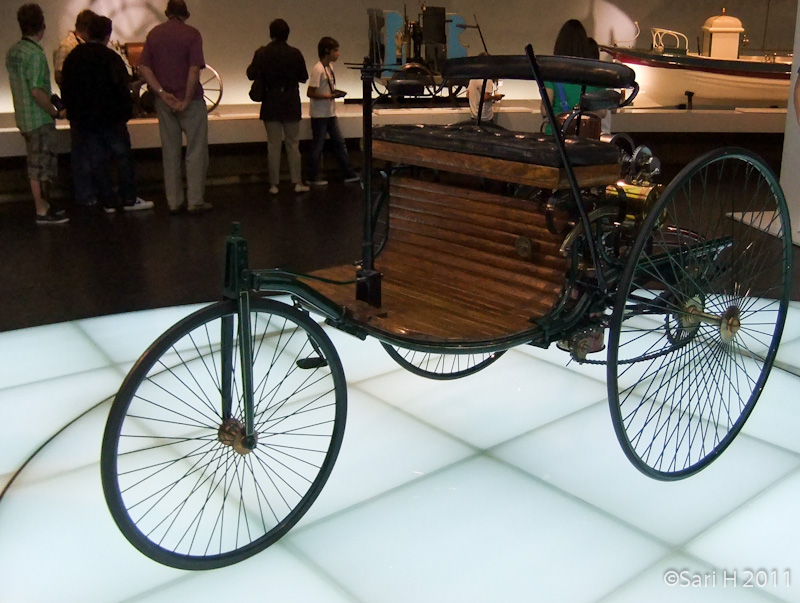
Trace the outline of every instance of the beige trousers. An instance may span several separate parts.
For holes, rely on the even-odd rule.
[[[299,139],[300,121],[281,122],[275,121],[264,121],[268,139],[268,164],[269,180],[271,185],[277,186],[280,179],[281,149],[282,143],[285,144],[290,176],[292,183],[297,184],[302,182],[301,173],[301,157],[299,149]]]

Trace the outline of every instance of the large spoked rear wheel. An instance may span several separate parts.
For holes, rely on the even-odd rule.
[[[331,472],[342,441],[346,411],[346,388],[341,363],[326,333],[304,313],[275,301],[252,299],[250,313],[255,441],[246,438],[239,322],[235,302],[220,302],[194,313],[170,328],[146,351],[125,380],[113,404],[104,435],[101,462],[102,480],[108,507],[122,533],[145,555],[163,564],[184,569],[211,569],[238,562],[273,544],[300,519],[317,497]]]
[[[695,473],[713,461],[733,440],[754,408],[772,366],[784,324],[790,292],[792,242],[786,201],[775,177],[759,158],[741,149],[719,149],[693,161],[669,184],[641,227],[620,282],[611,319],[608,352],[608,394],[615,431],[628,458],[644,473],[662,480],[680,479]]]
[[[471,375],[489,366],[506,352],[503,350],[494,352],[478,353],[473,352],[460,354],[436,353],[418,351],[397,347],[382,342],[385,351],[403,368],[417,375],[436,380],[453,380]]]

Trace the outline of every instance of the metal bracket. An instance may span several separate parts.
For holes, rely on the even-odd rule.
[[[381,291],[381,282],[382,274],[375,270],[370,270],[363,268],[359,268],[356,274],[356,299],[365,302],[374,307],[381,307],[382,298]]]
[[[226,238],[225,247],[225,268],[223,288],[223,299],[238,299],[240,292],[250,289],[250,280],[249,263],[247,242],[242,236],[240,223],[233,222],[231,232]]]

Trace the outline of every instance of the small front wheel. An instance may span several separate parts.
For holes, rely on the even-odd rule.
[[[240,330],[236,303],[228,300],[204,308],[171,327],[145,352],[126,378],[112,406],[104,435],[101,459],[102,482],[109,510],[125,537],[144,554],[162,564],[183,569],[212,569],[238,562],[270,546],[296,524],[318,496],[331,471],[341,445],[346,416],[346,386],[340,360],[328,337],[317,323],[295,308],[274,301],[253,299],[250,306],[251,366],[243,368],[240,353]],[[242,369],[251,370],[254,395],[254,437],[247,437],[242,388]]]

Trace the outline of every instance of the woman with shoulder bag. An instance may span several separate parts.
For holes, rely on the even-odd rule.
[[[290,176],[296,193],[306,192],[311,189],[301,179],[301,158],[299,148],[299,134],[301,115],[299,84],[307,81],[308,77],[305,61],[301,52],[287,43],[290,30],[288,24],[282,19],[275,19],[269,26],[271,42],[257,50],[247,70],[247,78],[254,81],[250,94],[252,100],[261,102],[260,119],[264,121],[268,139],[268,168],[271,194],[277,194],[280,177],[281,149],[283,142],[286,147]]]

